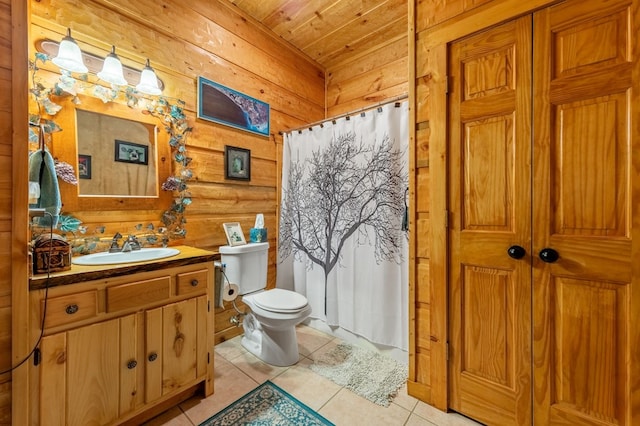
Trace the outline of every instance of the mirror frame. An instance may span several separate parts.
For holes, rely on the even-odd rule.
[[[72,165],[78,178],[78,159],[76,109],[88,111],[124,119],[146,123],[157,127],[157,196],[144,197],[130,196],[80,196],[80,181],[77,186],[60,181],[60,193],[63,205],[62,210],[69,213],[83,211],[140,210],[164,210],[171,205],[173,198],[171,191],[162,190],[162,184],[172,173],[172,157],[168,134],[162,127],[159,119],[149,114],[144,114],[142,110],[130,108],[126,105],[114,101],[106,103],[97,98],[78,94],[81,104],[75,105],[71,98],[55,101],[63,107],[56,115],[56,121],[62,130],[51,134],[52,140],[50,147],[52,155],[60,161],[64,161]]]

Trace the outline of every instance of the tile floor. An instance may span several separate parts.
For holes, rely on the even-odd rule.
[[[215,346],[215,359],[214,394],[206,399],[197,396],[167,411],[146,423],[147,426],[188,426],[197,425],[265,381],[270,380],[299,400],[318,412],[336,425],[434,426],[475,426],[479,424],[458,414],[442,412],[408,395],[404,386],[389,407],[383,407],[375,404],[315,373],[308,368],[316,356],[338,344],[341,340],[309,326],[302,325],[297,328],[300,361],[291,367],[275,367],[264,363],[244,349],[240,343],[240,336]]]

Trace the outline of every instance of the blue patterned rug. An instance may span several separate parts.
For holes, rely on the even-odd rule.
[[[273,426],[334,425],[313,410],[293,397],[270,381],[266,381],[207,420],[200,424],[200,426],[225,426],[256,425]]]

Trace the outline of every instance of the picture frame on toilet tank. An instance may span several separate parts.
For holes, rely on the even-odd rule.
[[[231,223],[224,223],[223,226],[227,239],[229,246],[237,246],[247,244],[239,222],[233,222]]]

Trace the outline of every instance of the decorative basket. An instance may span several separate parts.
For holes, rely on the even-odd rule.
[[[44,234],[39,236],[34,240],[33,249],[33,270],[35,274],[68,270],[71,269],[71,251],[70,244],[59,235],[55,234]]]

